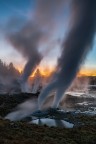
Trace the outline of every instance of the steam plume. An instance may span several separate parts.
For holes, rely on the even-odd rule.
[[[51,32],[50,28],[52,27],[54,19],[53,21],[53,19],[56,14],[56,10],[57,12],[57,13],[61,11],[61,7],[64,2],[64,0],[61,0],[60,2],[57,0],[52,0],[54,1],[48,0],[37,0],[37,2],[36,9],[34,13],[34,17],[26,22],[25,25],[24,27],[24,25],[16,31],[17,30],[10,30],[10,32],[8,34],[8,39],[10,42],[18,52],[22,52],[20,53],[24,56],[23,57],[27,59],[27,62],[24,68],[23,73],[21,79],[21,84],[26,83],[28,79],[28,78],[34,70],[38,64],[39,64],[43,57],[42,53],[41,55],[40,53],[38,49],[39,49],[39,43],[43,36],[48,35],[49,35],[49,31]],[[54,9],[53,15],[52,16],[53,7]],[[52,7],[49,6],[53,5],[52,6]],[[60,7],[57,7],[58,6]],[[47,32],[44,32],[45,31]],[[48,36],[47,37],[48,39]]]
[[[34,26],[31,22],[31,26],[30,24],[28,24],[23,28],[19,32],[11,34],[9,38],[14,47],[23,54],[24,57],[28,60],[26,64],[22,75],[21,82],[24,83],[26,82],[28,78],[34,70],[41,60],[42,58],[41,54],[39,53],[37,47],[38,49],[38,42],[42,34],[42,32],[40,32],[36,26],[36,25]]]
[[[49,93],[53,91],[54,90],[56,90],[56,95],[54,100],[53,107],[58,107],[60,101],[64,93],[67,89],[76,75],[79,69],[80,65],[83,61],[86,55],[90,48],[91,48],[93,39],[95,34],[96,28],[96,0],[72,0],[72,16],[71,14],[72,25],[66,38],[63,42],[62,47],[62,53],[60,58],[58,59],[57,74],[55,78],[53,78],[53,80],[42,92],[39,97],[38,103],[39,101],[39,107],[41,108],[42,105]]]

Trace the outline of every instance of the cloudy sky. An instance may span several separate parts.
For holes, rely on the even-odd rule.
[[[19,70],[22,70],[26,62],[26,60],[19,52],[15,50],[8,40],[6,38],[6,31],[10,30],[11,24],[14,25],[18,25],[17,20],[18,18],[18,22],[20,19],[20,25],[22,26],[25,22],[30,20],[33,17],[36,6],[36,0],[0,0],[0,60],[1,58],[4,62],[8,63],[12,61],[16,67],[18,67]],[[63,20],[66,20],[68,15],[66,10],[65,15],[64,13],[63,12],[61,17],[57,17],[56,20],[60,22],[58,22],[58,27],[51,37],[47,42],[41,43],[40,47],[41,49],[42,47],[46,54],[45,58],[43,59],[40,65],[40,68],[41,66],[44,72],[44,70],[46,71],[48,67],[51,69],[56,65],[56,61],[60,54],[60,50],[59,52],[60,46],[60,39],[63,39],[66,34],[66,30],[67,26],[66,21],[64,24],[62,19],[63,15],[64,14],[65,19]],[[93,74],[95,72],[96,68],[96,40],[95,38],[94,42],[92,50],[91,50],[86,59],[82,67],[82,73],[84,74],[89,73]],[[44,50],[48,48],[49,48],[49,46],[51,50]],[[14,20],[12,24],[9,23],[13,20]]]

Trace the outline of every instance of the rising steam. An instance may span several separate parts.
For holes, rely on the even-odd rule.
[[[70,29],[68,34],[66,38],[63,42],[62,47],[62,53],[60,58],[58,59],[57,74],[53,79],[53,80],[42,92],[39,97],[39,101],[38,99],[39,104],[39,108],[41,108],[41,107],[49,93],[55,90],[56,90],[56,95],[54,100],[53,107],[58,107],[59,104],[62,97],[64,93],[67,89],[75,77],[79,69],[80,65],[83,61],[86,55],[90,48],[91,48],[93,39],[95,34],[96,28],[96,0],[72,0],[72,11],[71,20],[72,26],[70,26]]]
[[[59,59],[58,58],[58,63],[56,68],[56,72],[53,77],[52,81],[48,85],[41,93],[39,97],[38,102],[34,102],[35,104],[30,105],[32,101],[28,101],[23,103],[24,104],[19,105],[18,110],[15,112],[7,115],[6,118],[8,118],[14,120],[18,117],[18,119],[20,119],[32,113],[32,109],[34,110],[38,109],[38,105],[39,103],[39,108],[41,108],[43,103],[44,103],[46,98],[52,91],[56,91],[56,95],[54,99],[53,106],[54,107],[58,107],[61,99],[63,95],[70,85],[75,77],[80,67],[80,65],[83,61],[86,56],[87,53],[90,49],[92,45],[92,42],[94,38],[96,27],[96,0],[37,0],[36,10],[34,13],[34,18],[31,18],[33,19],[27,21],[23,27],[16,31],[10,31],[7,36],[9,41],[13,45],[15,49],[22,53],[22,54],[27,61],[27,65],[26,63],[21,79],[21,83],[25,83],[30,75],[31,74],[42,59],[44,55],[42,51],[42,54],[40,53],[39,48],[40,40],[43,44],[42,38],[48,39],[54,31],[54,29],[57,33],[56,25],[58,25],[58,20],[60,24],[61,22],[62,24],[61,18],[61,14],[66,8],[65,4],[71,3],[70,8],[70,20],[71,20],[66,38],[62,40],[61,53],[61,55]],[[58,29],[61,27],[57,27]]]
[[[36,3],[36,9],[34,13],[34,16],[25,22],[25,25],[24,25],[16,30],[16,28],[14,27],[10,28],[8,32],[7,37],[8,40],[18,52],[20,52],[27,61],[27,62],[24,68],[23,73],[20,80],[21,86],[25,83],[27,82],[28,78],[38,65],[41,61],[43,57],[43,53],[42,55],[39,51],[39,45],[41,40],[42,42],[42,38],[49,39],[47,38],[51,36],[49,36],[52,30],[55,25],[54,21],[54,17],[58,12],[60,15],[62,5],[66,1],[62,0],[60,2],[57,0],[50,1],[52,0],[37,0]],[[12,24],[11,25],[12,27]]]
[[[35,24],[34,26],[31,22],[30,24],[28,24],[18,32],[16,33],[11,34],[9,37],[10,40],[13,45],[17,50],[23,54],[23,55],[27,60],[27,62],[23,71],[22,77],[21,78],[21,82],[22,84],[27,82],[28,78],[34,70],[36,67],[40,62],[42,58],[42,56],[38,51],[38,43],[41,37],[42,33],[42,31],[41,33]]]
[[[36,67],[41,61],[44,55],[40,53],[39,48],[39,44],[43,43],[44,38],[46,39],[45,40],[50,38],[51,34],[56,30],[56,26],[58,25],[58,20],[60,24],[60,22],[59,18],[66,7],[65,4],[71,3],[70,8],[71,13],[70,15],[71,25],[69,25],[69,29],[66,38],[63,40],[61,48],[61,55],[59,59],[58,58],[58,62],[56,70],[56,74],[53,78],[52,82],[42,91],[38,100],[39,106],[40,108],[46,98],[49,94],[50,93],[55,90],[56,91],[56,95],[54,100],[53,107],[58,107],[60,101],[64,93],[67,89],[75,77],[80,67],[80,65],[83,61],[92,45],[92,42],[94,38],[96,27],[96,0],[43,0],[37,0],[36,7],[33,18],[31,18],[20,28],[16,31],[10,31],[8,34],[8,39],[15,49],[22,53],[22,54],[27,61],[21,78],[21,83],[26,83],[29,77]],[[60,28],[59,26],[58,29]]]

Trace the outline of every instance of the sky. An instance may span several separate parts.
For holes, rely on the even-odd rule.
[[[12,45],[8,42],[6,38],[5,31],[7,31],[9,22],[12,20],[10,19],[20,19],[21,23],[22,26],[26,20],[30,20],[30,17],[32,20],[32,16],[33,16],[36,4],[36,0],[0,0],[0,59],[7,63],[13,62],[15,66],[16,67],[21,71],[23,68],[26,62],[26,60],[19,52],[14,49]],[[66,36],[66,24],[63,26],[62,18],[56,18],[59,19],[59,24],[62,29],[58,30],[56,30],[52,36],[50,41],[47,42],[40,46],[46,49],[48,48],[46,47],[52,47],[52,48],[51,52],[48,52],[46,56],[41,63],[40,66],[42,69],[42,71],[47,71],[48,69],[52,70],[56,64],[58,58],[60,54],[59,48],[60,50],[60,48],[58,40]],[[94,75],[95,72],[96,74],[96,39],[94,39],[94,42],[92,48],[87,56],[87,57],[81,68],[81,73],[86,75],[87,74]],[[64,16],[66,15],[67,17],[67,12]]]

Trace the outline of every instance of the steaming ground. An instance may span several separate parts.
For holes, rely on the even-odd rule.
[[[11,121],[15,121],[20,120],[26,117],[31,115],[32,113],[33,112],[37,110],[38,110],[38,108],[37,101],[33,99],[34,100],[30,100],[26,101],[23,103],[17,106],[17,108],[15,109],[18,109],[13,112],[8,114],[5,118],[6,119],[10,119]]]
[[[91,115],[95,115],[96,113],[96,92],[90,92],[89,94],[77,92],[68,92],[67,92],[65,97],[64,95],[64,99],[61,102],[59,108],[60,106],[60,109],[66,112],[75,111],[78,113],[83,113]],[[36,97],[32,96],[34,97],[18,105],[13,112],[9,113],[5,118],[6,119],[10,119],[11,121],[15,121],[23,119],[32,115],[32,113],[38,111],[38,97]],[[50,95],[52,96],[49,96],[42,107],[42,111],[49,109],[52,105],[54,98],[54,96]]]

